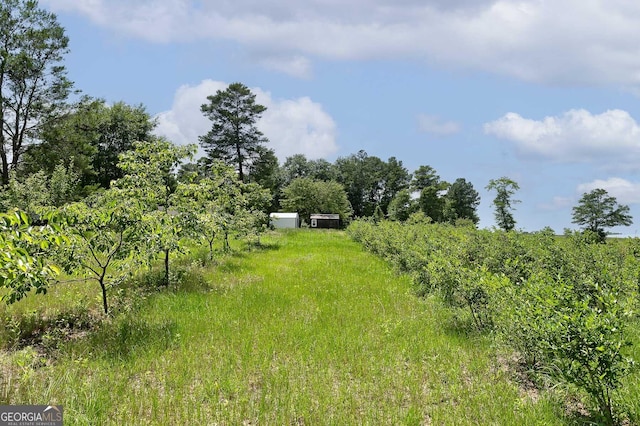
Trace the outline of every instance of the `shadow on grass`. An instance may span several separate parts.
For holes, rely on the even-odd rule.
[[[562,419],[563,423],[569,426],[602,425],[606,425],[607,423],[605,419],[597,413],[591,412],[580,403],[571,401],[564,404],[559,403],[557,408],[558,412],[558,416]],[[620,422],[619,422],[615,424],[625,424]]]
[[[604,416],[592,407],[586,407],[583,403],[572,398],[563,406],[559,407],[559,416],[563,419],[564,423],[570,426],[599,425],[608,425],[609,423]],[[623,407],[614,405],[613,409],[614,425],[630,426],[639,424],[637,418],[628,416],[629,411]]]
[[[175,321],[168,320],[155,324],[151,324],[142,319],[129,316],[125,316],[103,324],[98,331],[90,336],[87,343],[93,351],[106,359],[113,361],[126,361],[141,351],[145,353],[152,352],[161,352],[170,348],[177,335],[177,325]]]
[[[209,278],[208,269],[226,274],[251,273],[255,268],[251,262],[245,261],[253,254],[240,250],[234,250],[217,258],[208,259],[208,251],[203,249],[197,253],[177,259],[172,262],[169,287],[164,285],[165,280],[164,269],[158,264],[143,270],[117,287],[108,289],[109,299],[111,319],[105,321],[105,317],[100,310],[94,311],[85,299],[79,299],[72,305],[46,316],[35,310],[3,318],[3,322],[0,326],[0,349],[17,350],[29,346],[47,349],[47,353],[57,350],[58,346],[73,340],[73,344],[88,345],[99,348],[99,352],[110,358],[127,358],[140,347],[151,347],[166,348],[170,343],[176,327],[174,323],[150,324],[143,323],[132,317],[154,295],[166,292],[178,292],[193,293],[214,291],[223,293],[228,290],[227,286],[222,286]],[[253,253],[280,250],[281,244],[268,241],[253,246]]]
[[[233,274],[241,272],[250,270],[250,266],[243,262],[235,261],[238,259],[242,259],[247,256],[241,255],[238,256],[234,256],[233,259],[230,259],[218,265],[217,270],[225,274]]]
[[[25,312],[5,318],[0,327],[0,349],[19,350],[28,346],[37,347],[47,352],[57,346],[58,340],[62,341],[73,335],[92,330],[101,319],[101,314],[91,311],[85,298],[81,298],[74,304],[47,315],[43,315],[39,312],[34,310]]]
[[[277,242],[260,242],[260,243],[252,245],[252,250],[261,251],[275,251],[280,250],[281,246],[282,245]]]
[[[444,332],[448,335],[460,339],[469,339],[486,337],[491,331],[490,327],[484,329],[480,328],[466,309],[462,308],[453,308],[449,307],[451,314],[442,324]]]

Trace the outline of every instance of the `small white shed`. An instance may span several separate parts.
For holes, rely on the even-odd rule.
[[[300,219],[298,213],[293,213],[277,212],[270,214],[270,222],[274,228],[278,229],[289,228],[300,228]]]

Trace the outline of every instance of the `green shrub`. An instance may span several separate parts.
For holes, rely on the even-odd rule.
[[[617,241],[605,244],[593,244],[595,238],[585,233],[570,233],[558,239],[549,229],[533,234],[479,230],[469,226],[452,226],[411,219],[406,223],[381,222],[377,224],[357,221],[347,231],[368,250],[391,262],[399,271],[412,276],[418,296],[437,293],[452,308],[466,310],[478,330],[493,330],[500,341],[522,357],[525,367],[540,378],[539,383],[547,383],[551,380],[585,392],[590,396],[603,422],[610,424],[614,421],[614,393],[635,363],[626,351],[631,343],[625,330],[640,299],[640,268],[638,243],[634,241]]]

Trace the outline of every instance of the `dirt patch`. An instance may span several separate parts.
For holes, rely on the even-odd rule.
[[[523,402],[534,403],[539,402],[541,391],[540,385],[534,379],[530,367],[526,365],[522,357],[518,353],[513,353],[508,355],[499,355],[493,368],[495,373],[499,373],[511,378],[518,386],[519,393],[520,397]]]

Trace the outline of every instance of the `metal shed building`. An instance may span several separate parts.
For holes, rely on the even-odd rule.
[[[340,218],[339,214],[310,214],[310,224],[311,228],[331,228],[336,229],[340,228]]]
[[[274,228],[278,229],[289,228],[300,228],[300,219],[298,213],[283,213],[277,212],[270,214],[270,222]]]

